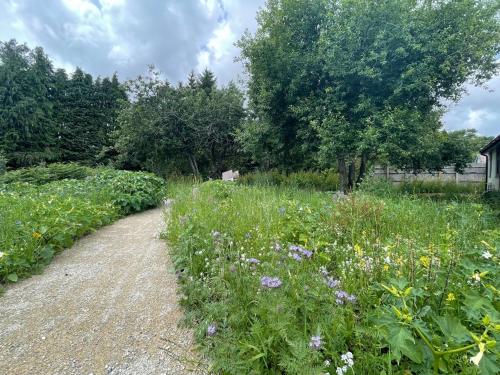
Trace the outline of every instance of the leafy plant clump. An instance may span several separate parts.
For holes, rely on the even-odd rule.
[[[71,246],[76,239],[102,226],[112,222],[121,216],[156,206],[164,195],[164,180],[148,173],[107,170],[99,170],[82,180],[61,180],[38,185],[21,182],[0,185],[0,283],[9,281],[14,282],[21,278],[40,271],[53,257],[55,253]]]
[[[181,287],[181,301],[187,312],[186,319],[196,330],[196,336],[210,357],[214,372],[233,374],[435,374],[440,373],[495,374],[499,371],[498,346],[500,317],[498,311],[498,267],[500,240],[499,225],[486,206],[473,203],[435,202],[402,195],[378,197],[364,191],[333,199],[331,194],[284,188],[249,187],[213,181],[192,187],[186,185],[173,187],[176,195],[169,220],[167,234]]]
[[[94,174],[96,172],[91,168],[74,163],[54,163],[46,166],[42,166],[18,169],[17,170],[6,173],[0,177],[0,183],[5,183],[24,182],[37,185],[40,185],[55,181],[66,179],[83,179]]]

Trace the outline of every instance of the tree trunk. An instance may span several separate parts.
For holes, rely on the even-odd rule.
[[[196,177],[199,177],[199,171],[196,160],[193,155],[189,155],[188,157],[190,165],[192,169],[193,173]]]
[[[339,181],[339,191],[343,192],[343,194],[346,190],[347,186],[347,172],[345,159],[341,158],[342,159],[338,159],[338,163]]]
[[[353,161],[351,161],[349,165],[348,172],[348,182],[347,187],[350,192],[353,189],[355,176],[355,162]]]
[[[360,185],[365,177],[367,164],[367,155],[362,153],[361,158],[359,170],[359,173],[357,178],[356,185]]]

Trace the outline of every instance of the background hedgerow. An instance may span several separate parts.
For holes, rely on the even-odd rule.
[[[177,185],[171,190],[176,199],[169,214],[167,235],[181,287],[181,301],[186,309],[186,320],[195,327],[197,337],[211,359],[214,371],[229,374],[355,374],[377,374],[430,373],[441,370],[450,373],[493,374],[498,372],[498,279],[499,225],[486,206],[474,203],[437,202],[398,194],[379,197],[367,192],[359,192],[334,200],[331,194],[286,188],[255,187],[212,181],[197,185]],[[479,352],[481,357],[477,367],[470,359],[478,360]]]
[[[97,228],[110,223],[121,216],[156,206],[164,195],[164,180],[148,173],[110,170],[94,170],[83,179],[59,179],[63,166],[49,166],[50,171],[39,175],[54,181],[41,185],[42,180],[36,177],[40,167],[33,173],[27,170],[15,175],[22,181],[28,176],[33,176],[35,185],[24,182],[0,183],[0,283],[8,281],[14,282],[21,278],[38,271],[51,260],[55,253],[71,245],[78,238]],[[79,167],[73,165],[69,167],[73,176],[81,176]]]

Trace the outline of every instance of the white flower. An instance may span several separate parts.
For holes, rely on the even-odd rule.
[[[480,362],[483,356],[483,354],[485,350],[485,344],[481,342],[480,344],[479,342],[479,351],[475,356],[470,358],[470,361],[476,365],[477,366],[479,366],[479,362]]]
[[[488,251],[486,251],[482,253],[482,257],[486,259],[488,259],[492,258],[493,255]]]
[[[0,259],[6,254],[0,251]]]
[[[384,261],[385,263],[390,265],[392,264],[391,259],[389,256],[386,256],[384,259]]]
[[[331,363],[327,358],[324,362],[324,366],[326,367],[330,366]]]
[[[476,365],[477,366],[479,366],[479,363],[482,358],[483,354],[483,352],[478,352],[475,356],[470,358],[470,361]]]
[[[344,375],[347,371],[348,370],[347,366],[342,366],[344,367],[337,367],[336,370],[336,374],[339,375]]]

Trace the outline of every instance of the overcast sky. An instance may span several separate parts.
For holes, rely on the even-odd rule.
[[[121,80],[132,78],[146,71],[148,64],[155,64],[171,82],[183,81],[191,70],[198,72],[207,67],[215,72],[219,82],[226,83],[243,77],[241,65],[233,60],[240,53],[234,44],[247,28],[252,32],[256,29],[255,13],[266,2],[262,0],[0,0],[0,40],[15,39],[32,47],[41,45],[57,66],[71,70],[78,66],[95,75],[109,75],[117,71]],[[495,135],[500,133],[500,75],[488,83],[490,90],[473,87],[469,89],[470,94],[452,106],[443,119],[448,129],[475,128],[483,135]]]

